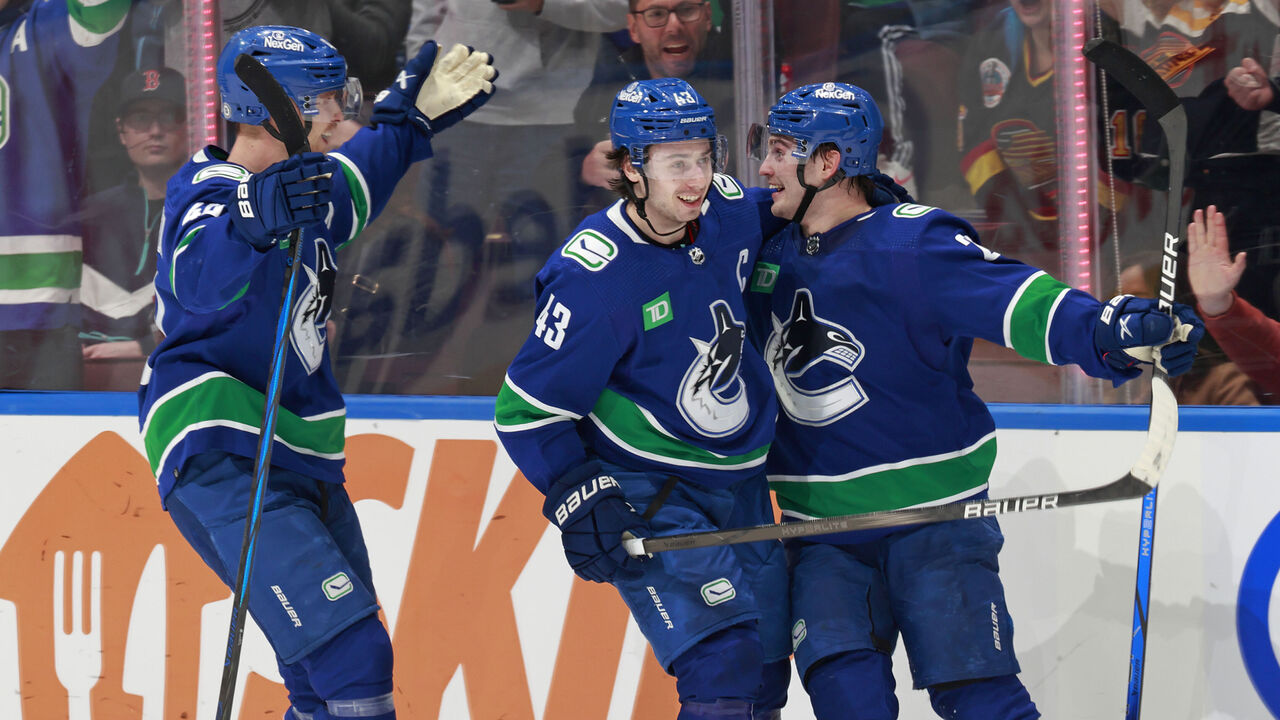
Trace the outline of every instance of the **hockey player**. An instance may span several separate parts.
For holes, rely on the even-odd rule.
[[[560,529],[566,560],[581,578],[615,585],[664,668],[675,676],[681,704],[678,720],[778,718],[789,676],[785,572],[781,544],[770,542],[669,553],[643,562],[628,556],[620,543],[625,532],[641,536],[772,522],[772,511],[762,465],[772,437],[776,406],[764,361],[745,339],[743,292],[761,243],[784,224],[769,214],[767,191],[743,188],[734,178],[714,172],[725,156],[710,105],[684,80],[665,78],[631,82],[617,94],[610,118],[614,188],[623,199],[585,219],[536,276],[536,325],[509,368],[496,402],[496,425],[504,446],[529,481],[546,495],[542,513]]]
[[[79,333],[82,236],[78,220],[88,145],[89,115],[93,100],[115,63],[120,34],[130,8],[131,0],[71,0],[29,3],[18,0],[0,0],[0,213],[0,388],[70,390],[82,387],[82,366]]]
[[[183,535],[224,582],[233,587],[253,484],[254,461],[287,258],[282,242],[293,228],[301,229],[301,273],[284,370],[278,422],[249,595],[249,611],[273,647],[292,704],[287,720],[394,719],[391,643],[379,618],[368,558],[357,516],[343,485],[344,404],[330,367],[326,337],[335,273],[335,251],[354,238],[379,214],[408,165],[431,155],[431,139],[488,99],[495,74],[487,55],[458,45],[445,54],[428,42],[374,105],[372,128],[363,129],[329,156],[312,152],[291,157],[269,133],[266,107],[234,74],[235,59],[244,52],[260,60],[300,109],[313,147],[319,147],[343,118],[346,63],[330,43],[312,32],[285,26],[260,26],[235,33],[216,64],[224,119],[240,125],[231,152],[210,145],[197,153],[169,182],[156,280],[158,324],[165,337],[150,356],[139,393],[144,444],[168,512]]]
[[[768,308],[754,316],[782,407],[767,474],[786,518],[805,519],[902,508],[984,497],[996,452],[994,423],[965,369],[974,337],[1001,343],[1032,359],[1055,364],[1075,363],[1091,375],[1121,383],[1140,374],[1135,349],[1163,345],[1163,365],[1172,376],[1189,369],[1204,326],[1189,307],[1175,305],[1178,322],[1190,325],[1188,339],[1169,343],[1176,324],[1152,300],[1122,295],[1104,304],[1035,269],[982,247],[970,224],[940,209],[916,204],[874,168],[883,121],[870,95],[853,85],[826,82],[788,92],[770,110],[761,174],[773,190],[772,213],[793,222],[762,250],[761,267],[778,271],[776,283],[752,283],[750,303]],[[996,563],[1003,537],[994,518],[826,536],[788,544],[795,660],[818,719],[878,720],[898,717],[890,655],[901,633],[917,688],[928,688],[933,707],[941,718],[1002,720],[1040,717],[1017,675],[1010,620]]]

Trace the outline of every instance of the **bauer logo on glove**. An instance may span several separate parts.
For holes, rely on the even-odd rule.
[[[256,249],[264,251],[274,246],[279,238],[286,236],[291,230],[322,221],[327,213],[331,195],[333,174],[341,172],[339,162],[320,153],[310,152],[290,157],[244,179],[236,188],[236,200],[231,217],[238,236]]]
[[[647,523],[627,501],[620,485],[614,477],[602,473],[598,462],[590,461],[570,470],[548,488],[542,514],[560,527],[562,543],[567,561],[576,574],[586,580],[597,582],[610,582],[618,578],[637,578],[642,574],[641,559],[630,556],[621,543],[625,534],[636,537],[648,536]]]
[[[620,492],[620,487],[613,477],[606,475],[600,475],[572,490],[555,509],[554,514],[557,525],[562,526],[574,512],[593,496],[600,492],[610,488],[618,489]]]
[[[1099,313],[1095,327],[1095,345],[1105,361],[1124,379],[1136,377],[1142,372],[1137,366],[1142,363],[1155,364],[1169,376],[1177,376],[1191,369],[1198,343],[1205,333],[1203,322],[1190,306],[1174,303],[1172,315],[1161,310],[1157,300],[1120,294],[1107,302]]]

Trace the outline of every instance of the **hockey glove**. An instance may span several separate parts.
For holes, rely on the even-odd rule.
[[[411,122],[429,137],[455,123],[485,103],[494,91],[492,82],[498,74],[489,55],[457,44],[445,54],[439,55],[437,43],[429,40],[405,66],[390,87],[380,93],[376,100],[371,120],[375,125],[381,123],[399,124]]]
[[[253,174],[239,183],[230,215],[235,228],[242,239],[259,251],[268,250],[293,229],[322,221],[327,213],[330,200],[333,174],[340,173],[339,162],[320,153],[311,152],[293,156],[270,166],[261,172]]]
[[[1141,373],[1138,363],[1153,363],[1154,350],[1159,349],[1159,365],[1171,377],[1187,372],[1192,366],[1198,344],[1205,332],[1203,323],[1191,307],[1175,302],[1173,318],[1160,309],[1156,300],[1120,294],[1105,304],[1096,320],[1094,338],[1097,349],[1107,363],[1126,378],[1133,378]]]
[[[543,507],[543,515],[560,528],[565,555],[573,571],[583,579],[596,582],[611,582],[615,579],[634,579],[642,575],[641,560],[628,554],[621,544],[622,534],[628,531],[637,536],[646,535],[647,524],[626,500],[616,480],[612,476],[601,474],[599,463],[589,462],[568,472],[549,488]]]

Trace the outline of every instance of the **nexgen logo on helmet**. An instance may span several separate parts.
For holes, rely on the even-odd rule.
[[[847,100],[857,100],[856,94],[851,91],[839,87],[834,83],[825,83],[822,87],[815,91],[814,95],[820,98],[826,99]]]
[[[263,44],[271,48],[296,52],[303,52],[307,47],[300,41],[287,35],[282,31],[275,31],[266,35],[263,39]]]

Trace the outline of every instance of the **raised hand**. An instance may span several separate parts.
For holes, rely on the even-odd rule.
[[[332,176],[341,171],[338,162],[320,153],[311,152],[293,156],[250,176],[239,184],[236,191],[236,202],[232,205],[230,214],[234,227],[241,239],[261,251],[269,249],[293,229],[321,221],[326,215],[331,196]]]
[[[465,46],[457,45],[441,56],[435,41],[428,41],[408,63],[389,87],[380,93],[375,103],[371,122],[397,124],[409,122],[429,136],[455,123],[486,102],[494,91],[492,81],[498,76],[488,53],[476,52]]]
[[[601,473],[598,463],[590,462],[568,472],[548,489],[542,513],[560,528],[566,558],[574,572],[584,579],[596,582],[610,582],[617,578],[635,578],[640,576],[642,560],[629,555],[621,544],[624,531],[640,537],[646,534],[647,524],[626,500],[617,482],[613,477]]]
[[[1240,252],[1232,259],[1229,252],[1229,244],[1224,215],[1217,210],[1216,206],[1211,205],[1205,210],[1196,210],[1187,231],[1189,251],[1188,274],[1190,285],[1202,310],[1209,316],[1223,315],[1230,307],[1232,302],[1232,293],[1246,266],[1246,253]]]
[[[437,58],[426,81],[416,97],[415,105],[430,121],[434,131],[438,132],[459,121],[484,104],[495,91],[492,82],[497,76],[497,71],[492,65],[492,58],[486,53],[476,51],[461,45],[455,45],[443,56]]]

